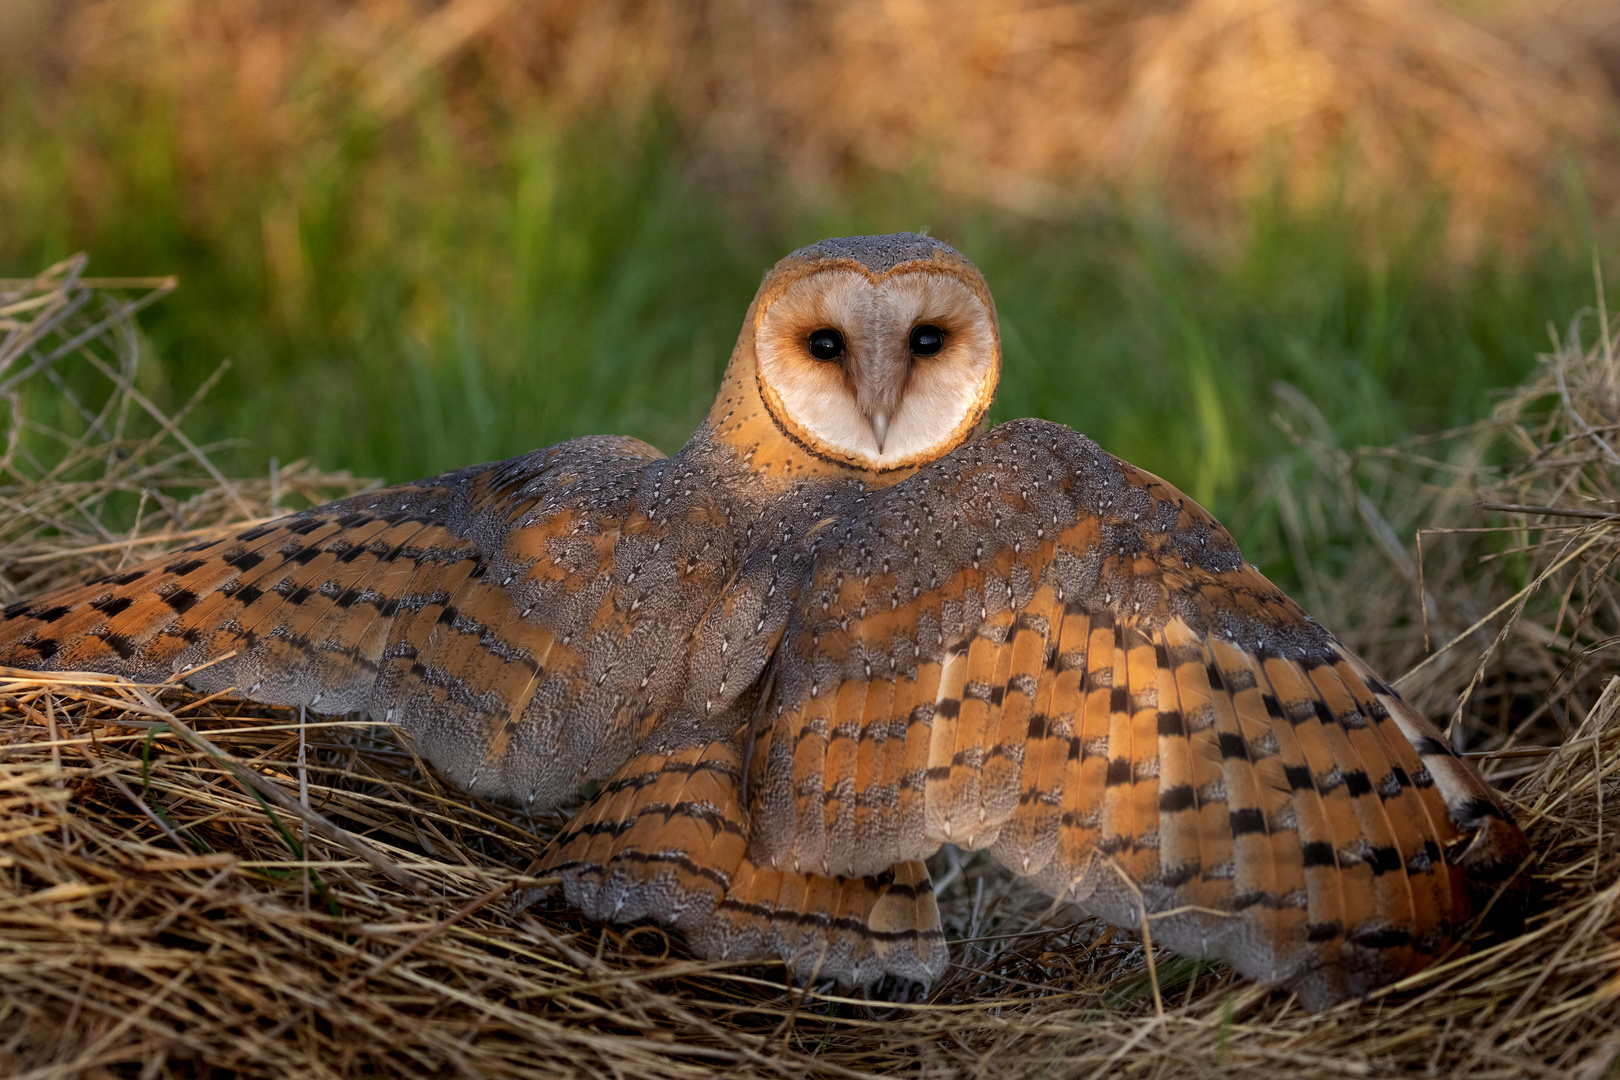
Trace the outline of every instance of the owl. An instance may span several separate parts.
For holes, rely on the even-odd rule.
[[[1521,903],[1526,841],[1503,802],[1423,716],[1243,559],[1223,526],[1181,492],[1059,424],[1029,419],[986,428],[1002,362],[995,304],[980,271],[950,246],[920,234],[829,239],[789,254],[763,278],[706,421],[673,457],[629,437],[593,436],[318,507],[4,610],[0,663],[28,669],[107,672],[328,714],[362,711],[406,731],[427,761],[465,790],[540,810],[591,793],[541,857],[567,902],[598,921],[656,920],[678,929],[703,957],[782,960],[799,980],[938,979],[949,959],[925,860],[946,843],[991,854],[1053,896],[1186,955],[1224,959],[1242,974],[1291,989],[1314,1010],[1398,979],[1435,960],[1487,909],[1510,915]]]

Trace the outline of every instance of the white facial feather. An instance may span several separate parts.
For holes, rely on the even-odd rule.
[[[774,394],[787,422],[800,436],[861,466],[877,469],[919,464],[940,455],[961,439],[965,422],[983,412],[997,376],[997,345],[991,315],[973,291],[952,275],[925,271],[902,273],[874,282],[856,271],[837,269],[813,274],[794,283],[760,315],[755,347],[762,381]],[[809,335],[821,328],[834,328],[844,337],[845,353],[838,361],[819,361],[809,354]],[[912,356],[908,339],[914,327],[932,324],[945,331],[945,346],[934,356]],[[868,412],[886,412],[889,424],[881,448]]]

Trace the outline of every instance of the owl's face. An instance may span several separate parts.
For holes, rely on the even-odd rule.
[[[914,262],[878,274],[846,257],[810,265],[779,290],[763,290],[755,318],[755,347],[761,396],[779,424],[818,455],[871,471],[914,468],[948,452],[968,437],[984,418],[999,378],[999,339],[988,292],[972,265],[958,257]]]

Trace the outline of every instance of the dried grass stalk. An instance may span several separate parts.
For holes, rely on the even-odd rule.
[[[508,894],[537,884],[526,869],[563,816],[533,816],[448,789],[395,731],[358,716],[304,723],[299,714],[102,677],[0,671],[0,1073],[26,1078],[233,1072],[248,1077],[408,1075],[688,1077],[697,1076],[1176,1076],[1218,1073],[1294,1079],[1410,1073],[1439,1076],[1602,1077],[1620,1048],[1620,684],[1594,672],[1552,687],[1572,727],[1558,748],[1532,760],[1513,797],[1535,846],[1540,899],[1526,935],[1453,957],[1404,983],[1320,1016],[1212,965],[1145,952],[1138,939],[1059,910],[977,857],[942,852],[933,867],[955,964],[939,986],[880,1003],[785,987],[780,967],[700,962],[656,928],[591,925],[560,906],[510,914]],[[124,557],[85,509],[90,489],[36,453],[40,473],[6,496],[19,523],[38,505],[77,532],[16,524],[0,545],[0,563],[52,554],[51,583]],[[169,447],[142,460],[172,460],[197,492],[154,515],[176,534],[265,511],[262,482],[235,482],[245,512],[194,457]],[[87,440],[63,444],[62,460],[113,462],[96,482],[116,486],[133,473],[162,486],[139,462],[91,452],[105,425],[86,423]],[[1523,465],[1566,454],[1565,469],[1582,469],[1596,442],[1588,436],[1526,445]],[[1471,573],[1502,580],[1465,594],[1481,603],[1517,585],[1500,558]],[[1551,604],[1565,579],[1554,575],[1532,594],[1517,627]],[[29,287],[33,297],[85,288],[73,270]],[[1435,663],[1429,693],[1470,670]],[[1593,426],[1607,417],[1572,389],[1574,408]],[[1499,491],[1523,500],[1560,494],[1524,485]],[[1566,431],[1570,422],[1523,429],[1531,440]],[[1523,556],[1552,566],[1566,545]],[[1588,386],[1565,353],[1565,385]],[[1566,486],[1557,505],[1594,507]],[[304,830],[315,814],[339,828]]]
[[[228,480],[209,458],[216,446],[198,446],[182,431],[185,420],[228,367],[225,363],[170,416],[136,386],[142,350],[135,314],[176,288],[174,278],[88,279],[83,276],[87,258],[79,254],[29,279],[0,279],[0,420],[4,450],[0,454],[0,603],[111,571],[180,544],[216,535],[242,524],[356,492],[368,484],[345,473],[321,473],[302,460],[257,478]]]
[[[1295,486],[1283,517],[1299,551],[1334,536],[1362,536],[1339,583],[1308,581],[1314,609],[1378,669],[1400,676],[1396,685],[1422,708],[1449,723],[1460,747],[1506,754],[1559,744],[1573,736],[1607,688],[1620,646],[1620,428],[1620,358],[1606,312],[1583,313],[1561,337],[1549,326],[1552,346],[1532,380],[1506,394],[1486,421],[1393,447],[1341,450],[1310,405],[1288,388],[1280,388],[1288,425],[1316,466],[1316,481]]]

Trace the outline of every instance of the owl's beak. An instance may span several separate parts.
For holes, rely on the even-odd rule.
[[[887,412],[878,411],[868,415],[869,424],[875,436],[879,452],[883,451],[890,418]]]
[[[859,412],[866,420],[874,438],[878,454],[883,453],[892,422],[899,408],[911,365],[911,357],[904,334],[884,334],[872,347],[862,350],[851,367],[855,393],[855,404]]]

